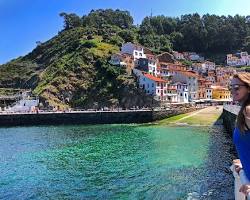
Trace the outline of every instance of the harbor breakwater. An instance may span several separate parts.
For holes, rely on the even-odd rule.
[[[15,126],[38,125],[49,125],[72,124],[112,124],[135,123],[146,123],[151,122],[180,114],[191,112],[199,109],[194,107],[188,108],[185,107],[180,109],[162,110],[157,111],[157,110],[132,110],[123,111],[125,110],[117,111],[94,111],[62,112],[54,112],[32,113],[24,113],[0,114],[0,126]]]

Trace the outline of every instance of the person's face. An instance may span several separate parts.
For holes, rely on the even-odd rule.
[[[248,88],[247,85],[239,79],[237,78],[233,78],[230,85],[230,89],[232,94],[233,100],[234,101],[242,102],[247,99],[250,92],[249,86]]]

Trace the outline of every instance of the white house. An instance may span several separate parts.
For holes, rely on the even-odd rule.
[[[177,90],[177,102],[182,103],[188,103],[188,88],[187,84],[179,82],[178,82],[176,83],[175,83]]]
[[[151,54],[146,54],[147,60],[148,58],[148,63],[149,73],[154,75],[155,77],[157,74],[157,64],[158,62],[157,57]]]
[[[147,73],[145,73],[137,69],[133,69],[134,74],[138,77],[139,81],[139,85],[146,93],[147,94],[151,95],[157,100],[162,101],[166,101],[167,99],[167,81]]]
[[[214,62],[206,61],[201,64],[202,68],[202,70],[204,73],[208,71],[215,70],[215,63]]]
[[[174,84],[170,85],[168,87],[167,97],[167,100],[172,103],[177,103],[178,101],[178,100],[177,85]]]
[[[189,101],[195,100],[198,99],[198,75],[196,73],[189,71],[175,71],[172,78],[173,82],[177,82],[186,83],[188,87],[188,97]]]
[[[131,55],[135,58],[133,59],[136,60],[140,58],[146,58],[146,55],[145,55],[143,47],[140,45],[134,44],[130,42],[128,43],[126,43],[122,45],[121,49],[121,53],[126,53]]]

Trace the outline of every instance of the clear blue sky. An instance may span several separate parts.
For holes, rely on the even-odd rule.
[[[245,15],[250,15],[250,0],[166,0],[97,0],[0,0],[0,65],[12,59],[26,54],[32,50],[36,45],[36,41],[44,42],[57,34],[63,27],[63,19],[59,15],[60,12],[75,13],[81,16],[89,13],[91,9],[108,8],[128,10],[134,18],[135,24],[139,24],[145,16],[150,15],[152,9],[153,15],[178,16],[197,12],[202,15],[207,13],[221,15],[233,15],[237,14],[247,16]]]

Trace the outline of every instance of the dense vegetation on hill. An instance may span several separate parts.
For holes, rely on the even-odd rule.
[[[181,51],[193,51],[201,53],[228,53],[233,52],[239,50],[250,50],[250,18],[242,16],[237,15],[233,17],[231,16],[222,16],[210,15],[208,14],[201,16],[197,13],[195,14],[184,15],[179,18],[173,18],[162,16],[150,17],[146,17],[143,21],[140,27],[140,37],[139,41],[145,45],[153,46],[155,36],[156,37],[164,37],[169,41],[170,47],[176,50]]]
[[[246,50],[250,52],[250,18],[241,16],[223,16],[209,15],[199,16],[198,14],[184,15],[179,18],[174,18],[162,16],[145,17],[140,26],[133,25],[133,19],[128,11],[113,10],[109,9],[107,10],[101,10],[91,11],[88,15],[80,17],[75,14],[60,13],[64,20],[64,28],[56,36],[45,42],[39,43],[35,49],[24,57],[20,57],[5,64],[0,67],[0,87],[9,88],[29,88],[33,89],[34,93],[40,96],[44,104],[51,105],[89,108],[93,107],[116,106],[129,107],[137,105],[149,105],[152,101],[151,97],[147,96],[138,88],[135,78],[126,74],[125,70],[111,65],[107,62],[112,54],[118,52],[122,43],[127,42],[139,43],[150,48],[155,52],[176,50],[181,51],[193,51],[206,54],[212,53],[225,55],[227,53],[239,50]]]

